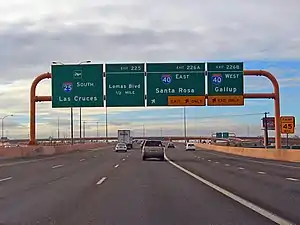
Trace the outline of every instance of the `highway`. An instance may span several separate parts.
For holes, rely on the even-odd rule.
[[[140,149],[136,148],[125,153],[115,153],[112,147],[106,147],[96,150],[66,154],[61,156],[23,161],[0,162],[0,224],[19,224],[66,225],[101,224],[105,225],[120,224],[141,224],[146,225],[160,224],[169,225],[180,224],[184,225],[203,224],[243,224],[250,225],[279,224],[300,223],[300,164],[269,161],[246,158],[203,150],[198,150],[194,152],[185,152],[183,145],[178,144],[177,149],[167,149],[166,153],[168,160],[163,162],[154,160],[142,161]]]

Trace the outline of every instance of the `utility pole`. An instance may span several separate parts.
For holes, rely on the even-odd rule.
[[[184,106],[183,110],[184,118],[184,135],[185,145],[187,142],[187,131],[186,116],[186,109]]]
[[[108,142],[108,128],[107,113],[107,105],[105,108],[106,111],[105,116],[105,130],[106,142]]]
[[[79,111],[80,109],[79,114],[79,128],[80,138],[80,142],[82,142],[82,110],[80,106]]]
[[[99,122],[97,122],[97,139],[99,136]]]
[[[59,141],[60,135],[60,120],[58,115],[57,124],[57,137]]]
[[[264,127],[264,144],[266,149],[268,146],[269,141],[268,134],[268,126],[267,117],[268,119],[267,114],[268,116],[269,112],[265,112],[264,115],[265,122]]]
[[[84,120],[83,125],[83,136],[84,142],[85,144],[86,130],[86,123]]]
[[[71,143],[73,146],[74,142],[74,127],[73,112],[73,107],[71,107],[71,113],[69,114],[71,114],[70,118],[71,116],[70,120],[71,118]]]

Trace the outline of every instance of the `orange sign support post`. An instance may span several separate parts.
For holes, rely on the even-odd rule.
[[[279,85],[276,79],[270,72],[262,70],[244,70],[244,76],[263,76],[267,78],[272,82],[274,90],[273,93],[245,93],[243,98],[248,98],[252,99],[261,98],[274,99],[275,113],[275,143],[276,149],[281,149],[281,133],[280,104]],[[45,79],[51,79],[51,73],[44,73],[35,78],[32,84],[30,92],[30,138],[29,145],[33,145],[37,144],[36,141],[36,102],[45,101],[51,101],[53,97],[49,96],[36,96],[36,88],[39,82]],[[185,99],[174,97],[176,98],[170,98],[169,100],[173,105],[177,105],[177,102],[188,101],[192,101],[194,105],[202,105],[204,101],[200,98],[194,99],[191,98]],[[242,99],[236,99],[236,105],[240,105],[239,103]],[[227,100],[221,99],[221,101],[227,102]],[[207,100],[209,96],[205,96]],[[231,106],[234,103],[230,102]]]

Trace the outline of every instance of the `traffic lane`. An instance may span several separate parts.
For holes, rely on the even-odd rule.
[[[178,149],[174,150],[167,150],[167,154],[170,159],[176,163],[198,175],[211,182],[251,202],[284,218],[294,221],[300,222],[299,207],[300,209],[300,183],[268,175],[268,174],[257,173],[261,171],[253,171],[245,167],[236,166],[216,160],[195,155],[195,152],[187,152],[182,149]]]
[[[126,155],[121,153],[114,153],[115,157],[112,156],[98,160],[92,163],[87,163],[86,166],[82,167],[78,165],[77,170],[64,176],[60,176],[53,180],[49,180],[49,182],[38,185],[26,190],[21,190],[17,193],[0,198],[0,223],[7,224],[55,224],[52,219],[54,214],[62,212],[67,209],[74,209],[81,203],[76,201],[87,195],[91,192],[98,181],[103,177],[108,176],[118,169],[116,165],[120,166],[127,161],[119,159],[122,155],[123,159],[127,159],[129,154]],[[15,185],[12,180],[11,186]],[[57,171],[58,175],[62,172]]]
[[[246,156],[241,156],[227,153],[211,150],[210,150],[203,148],[199,148],[197,149],[201,150],[206,153],[211,154],[215,154],[226,157],[231,158],[235,158],[252,161],[258,163],[265,165],[273,166],[277,166],[285,168],[300,169],[300,162],[292,162],[275,160],[267,159],[257,158]],[[253,151],[255,151],[255,148],[253,148]],[[288,151],[290,150],[285,150]]]
[[[225,156],[224,154],[220,154],[217,152],[210,152],[206,150],[200,149],[195,152],[195,155],[205,158],[209,158],[212,160],[216,160],[220,162],[221,163],[225,163],[241,167],[245,167],[251,170],[256,171],[260,171],[269,174],[269,175],[284,178],[289,178],[298,179],[300,182],[300,164],[299,162],[299,167],[295,166],[295,164],[287,166],[288,165],[283,165],[279,163],[274,162],[276,163],[264,162],[263,160],[259,161],[257,161],[254,159],[250,159],[242,157],[237,157]]]
[[[0,183],[0,197],[4,197],[14,195],[31,189],[37,187],[44,185],[52,181],[66,177],[78,172],[78,171],[90,166],[107,161],[111,161],[118,162],[126,155],[122,154],[115,154],[112,148],[109,149],[96,151],[84,154],[84,158],[81,154],[74,158],[74,155],[70,155],[70,157],[58,158],[57,160],[45,161],[40,161],[35,163],[25,164],[21,164],[16,166],[6,167],[4,172],[1,172]]]
[[[167,162],[152,160],[142,161],[140,151],[135,151],[115,172],[107,175],[105,181],[99,185],[93,185],[88,192],[81,193],[70,205],[63,208],[63,211],[57,211],[52,217],[57,224],[71,224],[75,225],[90,224],[141,224],[145,225],[162,224],[166,225],[185,224],[275,224],[243,206],[211,189],[193,178],[185,174]],[[79,207],[71,207],[76,204]]]

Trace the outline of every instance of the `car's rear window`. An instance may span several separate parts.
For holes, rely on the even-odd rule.
[[[119,144],[116,145],[122,147],[123,147],[127,145],[123,143],[119,143]]]
[[[162,146],[162,142],[160,141],[146,141],[145,146],[160,147]]]
[[[188,144],[189,147],[193,147],[195,145],[193,144]]]

